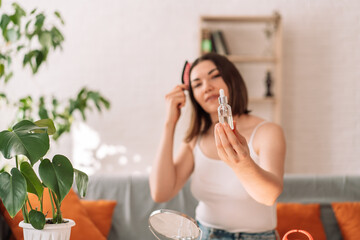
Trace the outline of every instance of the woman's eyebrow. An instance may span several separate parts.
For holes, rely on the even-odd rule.
[[[208,76],[209,75],[216,70],[219,70],[216,68],[213,69],[208,72]]]
[[[208,72],[208,76],[209,75],[215,71],[219,69],[215,68],[211,70]],[[194,78],[196,79],[192,79],[191,82],[197,81],[201,79],[199,78]]]

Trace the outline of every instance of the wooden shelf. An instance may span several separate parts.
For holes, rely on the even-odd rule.
[[[226,56],[232,63],[237,63],[236,67],[241,68],[239,64],[250,63],[252,66],[246,70],[250,72],[250,76],[255,76],[255,79],[248,80],[251,82],[253,80],[255,84],[252,87],[258,87],[258,77],[256,77],[256,73],[251,75],[254,71],[258,71],[257,68],[252,68],[259,65],[260,69],[265,67],[264,62],[267,68],[271,68],[272,80],[273,80],[272,91],[275,97],[259,97],[249,96],[249,104],[257,104],[256,108],[259,107],[259,116],[273,121],[281,125],[282,107],[282,27],[282,23],[280,14],[275,12],[274,14],[266,16],[223,16],[225,15],[213,16],[205,15],[200,18],[199,31],[199,51],[202,55],[204,50],[209,51],[202,48],[204,34],[204,30],[213,31],[213,32],[226,30],[236,31],[237,26],[241,27],[244,23],[248,25],[254,23],[268,25],[273,29],[272,31],[273,42],[272,46],[274,51],[273,55],[267,56],[256,55],[256,53],[247,55],[241,54],[245,49],[240,51],[235,54],[230,54]],[[255,42],[250,42],[250,47],[263,47],[265,43],[253,41]],[[246,26],[246,29],[253,29],[261,31],[257,25],[252,26]],[[241,44],[237,41],[229,42],[227,43],[236,44]],[[219,53],[227,52],[222,49]],[[246,34],[246,30],[240,33],[242,34]],[[251,83],[247,86],[251,88]],[[266,88],[262,90],[265,92]],[[235,31],[234,34],[238,34]],[[234,37],[229,34],[230,37]],[[209,38],[204,39],[209,40]]]
[[[249,99],[249,103],[276,103],[276,98],[272,97],[260,97],[258,98],[251,98]]]
[[[277,15],[273,15],[275,16],[202,16],[201,19],[202,21],[207,22],[212,22],[210,21],[217,22],[239,22],[237,21],[244,22],[262,23],[265,22],[275,22],[279,20],[279,16]]]
[[[232,55],[227,55],[228,59],[233,62],[240,63],[274,63],[276,62],[276,58],[272,57],[253,56],[248,56]]]

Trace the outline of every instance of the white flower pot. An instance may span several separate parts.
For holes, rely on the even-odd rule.
[[[44,229],[40,230],[34,229],[30,223],[24,223],[24,221],[19,222],[19,226],[23,228],[24,240],[68,240],[70,239],[71,229],[75,224],[74,220],[68,219],[63,219],[68,222],[60,224],[45,224]]]

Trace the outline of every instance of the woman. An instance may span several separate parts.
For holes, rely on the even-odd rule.
[[[203,233],[203,239],[276,239],[276,200],[282,191],[283,181],[285,150],[285,140],[281,127],[258,117],[250,114],[247,107],[248,102],[246,86],[240,74],[236,68],[226,57],[213,53],[209,53],[197,59],[192,65],[189,72],[190,80],[189,85],[179,85],[166,95],[167,109],[166,121],[158,153],[154,163],[150,177],[150,185],[152,198],[157,202],[167,201],[174,197],[192,175],[191,189],[194,196],[199,202],[196,211],[196,218]],[[188,90],[193,108],[191,123],[184,141],[177,156],[173,158],[174,131],[186,99],[184,91]],[[218,123],[218,105],[219,89],[223,88],[233,112],[234,130],[227,124]]]

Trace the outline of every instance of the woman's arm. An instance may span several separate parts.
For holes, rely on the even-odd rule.
[[[281,194],[283,187],[284,161],[285,157],[285,139],[281,127],[275,124],[267,124],[262,127],[261,132],[259,128],[256,136],[259,150],[260,165],[257,165],[251,158],[247,143],[244,137],[237,132],[235,128],[234,132],[227,124],[217,124],[215,128],[215,137],[218,153],[221,159],[229,165],[234,171],[249,194],[257,201],[266,205],[273,205],[279,195]]]
[[[150,179],[150,187],[152,199],[156,202],[165,202],[171,200],[179,191],[184,185],[188,179],[192,172],[194,167],[192,150],[189,143],[182,143],[180,150],[174,161],[173,158],[173,131],[171,126],[165,126],[165,128],[160,145],[157,156],[151,170]]]
[[[171,92],[166,95],[167,111],[166,121],[156,158],[153,164],[149,180],[152,199],[157,202],[164,202],[169,200],[174,197],[183,186],[185,184],[191,173],[193,168],[193,159],[191,147],[188,143],[183,143],[179,153],[175,160],[173,158],[173,149],[175,128],[181,113],[181,108],[185,105],[186,97],[183,91],[187,89],[187,85],[177,85]]]

